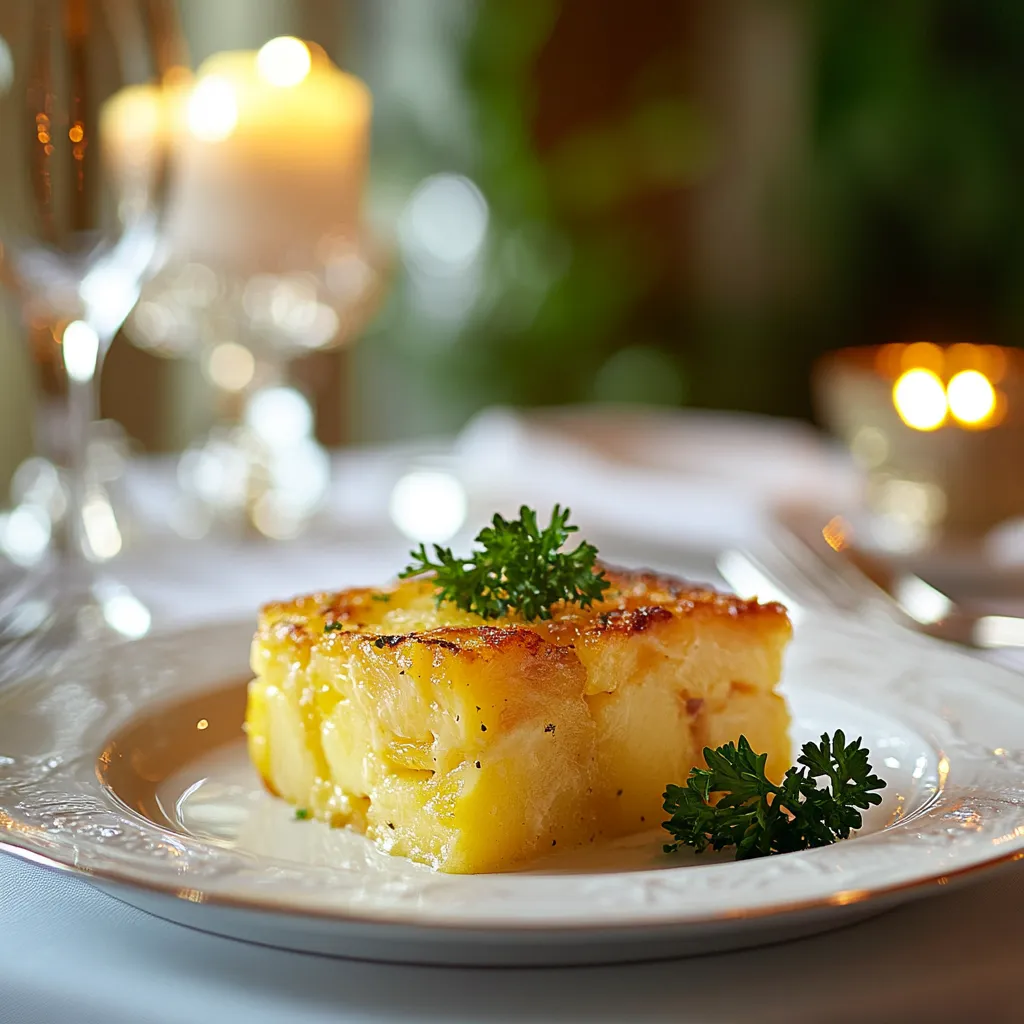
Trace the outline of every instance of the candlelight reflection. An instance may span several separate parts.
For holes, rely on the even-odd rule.
[[[834,551],[842,551],[847,545],[847,539],[849,532],[849,526],[841,516],[834,516],[825,526],[822,531],[823,538]]]

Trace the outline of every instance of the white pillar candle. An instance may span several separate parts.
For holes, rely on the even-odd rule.
[[[367,158],[371,99],[365,84],[334,66],[324,53],[288,36],[270,41],[258,52],[231,52],[214,55],[201,66],[189,99],[176,149],[177,164],[168,217],[168,240],[175,255],[243,275],[314,267],[320,242],[326,237],[354,234],[358,229]]]
[[[102,105],[99,117],[99,134],[104,160],[117,193],[122,220],[132,220],[146,212],[162,182],[169,147],[180,132],[181,114],[191,81],[191,74],[183,67],[168,72],[163,85],[151,84],[132,85],[120,90]]]

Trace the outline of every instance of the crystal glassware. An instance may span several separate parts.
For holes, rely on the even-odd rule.
[[[97,385],[105,353],[134,304],[156,253],[167,176],[163,86],[180,53],[173,6],[161,0],[3,0],[0,13],[0,279],[15,295],[28,336],[37,385],[36,453],[55,468],[61,483],[55,504],[62,506],[46,558],[0,594],[0,642],[28,634],[45,639],[47,649],[66,648],[78,638],[109,632],[140,636],[150,621],[145,607],[100,567],[120,551],[121,537],[100,469],[95,466]]]

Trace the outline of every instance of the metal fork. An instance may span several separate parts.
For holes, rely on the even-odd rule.
[[[825,609],[857,616],[886,631],[919,628],[920,624],[909,615],[892,596],[872,581],[845,557],[828,546],[819,530],[809,531],[805,521],[781,514],[767,532],[763,542],[748,550],[730,550],[722,553],[718,561],[719,571],[729,584],[740,591],[757,592],[759,596],[781,600],[798,619],[804,609]]]
[[[884,587],[860,568],[860,559],[832,549],[823,537],[821,517],[783,510],[763,543],[752,552],[726,551],[719,560],[719,570],[731,585],[759,589],[762,594],[776,597],[791,607],[822,608],[853,614],[885,631],[908,629],[979,650],[1024,647],[1024,618],[969,610],[913,572],[906,570],[896,571]]]

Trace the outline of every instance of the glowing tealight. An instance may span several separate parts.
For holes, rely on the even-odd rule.
[[[896,382],[893,388],[893,400],[896,410],[904,422],[915,430],[930,431],[941,426],[945,420],[947,412],[946,391],[939,377],[929,369],[917,368],[903,373]]]
[[[310,72],[312,63],[310,51],[305,43],[294,37],[277,37],[267,42],[257,53],[257,72],[264,81],[271,85],[282,88],[290,88],[302,82]]]
[[[188,103],[187,120],[189,131],[198,139],[208,142],[222,141],[231,135],[238,121],[238,105],[234,87],[230,81],[220,76],[210,75],[198,83]]]
[[[947,396],[950,411],[955,419],[964,424],[974,426],[981,425],[991,418],[996,406],[996,392],[989,380],[981,372],[974,370],[966,370],[956,374],[950,381],[947,388]]]

